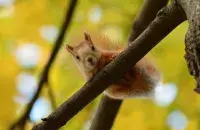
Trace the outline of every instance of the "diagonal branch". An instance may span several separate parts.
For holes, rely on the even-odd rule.
[[[48,83],[48,77],[49,71],[55,59],[62,44],[62,42],[64,38],[65,33],[68,28],[72,18],[77,2],[77,0],[70,0],[69,9],[67,10],[65,20],[61,28],[61,30],[53,48],[52,52],[50,56],[50,58],[43,71],[39,82],[38,85],[36,92],[34,96],[27,106],[25,112],[19,120],[11,126],[11,130],[14,130],[16,128],[24,129],[24,127],[32,109],[34,104],[38,98],[42,90],[43,86],[44,83]]]
[[[186,19],[182,16],[181,9],[178,4],[173,1],[170,5],[162,9],[154,20],[140,36],[136,40],[118,56],[100,71],[92,78],[77,92],[52,113],[42,122],[35,126],[34,126],[32,130],[56,130],[60,128],[64,125],[74,116],[90,102],[106,89],[109,85],[121,79],[122,75],[125,73],[134,65],[153,48],[157,44],[175,28]]]
[[[114,122],[115,118],[122,103],[122,100],[115,100],[106,96],[107,95],[103,95],[99,107],[97,111],[90,127],[90,130],[110,130]],[[141,12],[139,14],[134,21],[132,26],[132,30],[130,34],[128,43],[130,43],[133,41],[146,29],[150,22],[152,22],[154,18],[155,18],[158,11],[165,6],[166,6],[168,0],[145,0],[144,4],[143,4]]]
[[[146,28],[154,19],[155,18],[158,11],[162,8],[167,5],[168,0],[145,0],[144,5],[143,3],[142,9],[135,19],[133,23],[131,34],[130,33],[129,40],[130,41],[129,44],[131,42],[139,36]]]

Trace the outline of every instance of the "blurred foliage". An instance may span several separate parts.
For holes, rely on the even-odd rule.
[[[35,89],[33,83],[37,82],[44,65],[48,59],[50,52],[63,20],[68,4],[68,0],[16,0],[0,0],[0,73],[0,103],[1,107],[0,116],[0,130],[8,129],[11,123],[21,115],[25,106],[30,99]],[[188,25],[187,21],[178,27],[150,52],[151,53],[163,74],[163,87],[168,83],[173,83],[177,88],[177,94],[173,102],[166,106],[161,106],[150,100],[130,99],[125,100],[121,108],[112,130],[121,130],[125,129],[130,130],[134,129],[141,130],[166,130],[174,128],[167,123],[168,115],[175,110],[179,110],[187,117],[186,130],[196,130],[200,129],[200,97],[192,91],[196,83],[188,73],[185,61],[183,57],[184,53],[184,38]],[[70,28],[64,40],[71,45],[83,39],[82,33],[85,30],[92,32],[93,36],[97,36],[101,34],[106,34],[113,42],[126,43],[131,27],[132,22],[139,11],[143,1],[141,0],[116,0],[85,0],[79,2]],[[57,105],[61,104],[80,88],[85,82],[82,76],[73,61],[71,56],[65,51],[63,46],[50,73],[50,82],[55,94]],[[94,114],[100,98],[98,98],[90,104],[61,129],[66,130],[86,130],[88,127]],[[49,103],[47,87],[43,87],[45,88],[41,96],[42,99]],[[27,48],[21,53],[16,53],[22,46],[29,44],[34,45],[33,49]],[[38,116],[41,114],[34,113],[31,117],[31,122],[27,125],[27,129],[30,129],[34,123],[40,120],[34,120],[34,114]],[[18,82],[20,74],[26,74],[22,76],[21,83]],[[45,110],[42,105],[39,105],[39,110]],[[36,62],[31,65],[29,64],[24,64],[27,62]],[[48,107],[49,111],[42,116],[48,115],[51,109]],[[21,63],[20,59],[25,60],[25,63]],[[121,47],[126,44],[120,44]],[[33,90],[30,92],[27,90]],[[4,2],[8,4],[3,4]]]

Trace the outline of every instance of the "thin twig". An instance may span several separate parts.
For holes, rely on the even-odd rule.
[[[37,125],[32,128],[32,130],[57,130],[64,125],[82,109],[89,103],[93,100],[109,86],[109,85],[114,83],[121,79],[124,74],[154,47],[166,36],[175,28],[186,19],[182,17],[179,6],[173,2],[170,5],[160,11],[155,19],[139,37],[127,48],[106,66],[101,70],[92,78],[77,92],[70,98],[66,101],[58,108],[53,112],[43,121]]]
[[[106,96],[107,95],[103,95],[101,102],[97,111],[90,127],[90,130],[110,130],[114,122],[115,118],[122,103],[122,100],[115,100]],[[152,22],[154,18],[155,18],[158,11],[165,6],[166,6],[168,0],[145,0],[141,12],[137,15],[135,20],[134,21],[132,26],[132,30],[130,34],[128,43],[130,43],[132,42],[146,29],[150,22]]]
[[[16,128],[21,128],[19,129],[23,130],[27,120],[35,102],[38,98],[42,90],[44,82],[45,83],[47,83],[49,71],[51,67],[53,62],[55,59],[60,48],[62,44],[62,42],[64,38],[66,30],[68,29],[77,3],[77,0],[70,0],[69,8],[66,13],[65,20],[62,26],[61,25],[61,30],[57,39],[52,50],[52,52],[50,56],[50,58],[45,66],[41,76],[40,80],[38,84],[37,90],[34,96],[30,102],[27,106],[25,111],[24,113],[19,120],[12,125],[10,129],[13,130]]]

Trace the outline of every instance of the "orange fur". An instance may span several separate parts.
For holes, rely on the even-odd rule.
[[[125,74],[121,80],[108,87],[108,89],[106,89],[104,93],[113,98],[117,99],[121,99],[126,98],[146,96],[147,97],[151,97],[154,92],[154,88],[156,85],[157,81],[159,81],[160,74],[159,72],[151,62],[145,57],[139,61],[129,72]],[[102,69],[102,68],[110,62],[111,62],[112,59],[118,55],[121,51],[116,51],[118,52],[103,52],[102,56],[97,67],[98,70]],[[153,79],[150,79],[150,82],[147,80],[154,77],[157,76],[157,77],[155,81],[155,84]],[[95,71],[94,73],[91,75],[95,75]]]
[[[153,96],[156,84],[159,82],[160,78],[160,73],[152,62],[146,57],[144,57],[134,66],[133,66],[131,70],[125,74],[121,80],[113,84],[107,88],[104,92],[104,93],[112,98],[117,99],[121,99],[135,97],[151,97]],[[88,70],[83,67],[82,66],[81,72],[82,70],[86,76],[87,80],[93,76],[100,70],[114,59],[122,50],[123,49],[116,49],[116,51],[111,51],[101,50],[97,48],[98,49],[94,50],[97,54],[98,52],[98,56],[101,55],[93,68],[93,69]],[[85,56],[87,58],[88,54],[90,57],[90,53],[92,53],[92,51],[88,46],[94,46],[96,47],[90,37],[86,32],[85,34],[85,38],[86,40],[82,42],[74,48],[70,47],[71,49],[76,50],[84,50],[84,47],[87,52],[82,53],[79,55],[84,55],[83,60],[84,58],[84,61],[79,61],[82,63],[80,64],[84,64],[85,60]],[[101,43],[106,45],[112,43],[105,36],[101,41]],[[74,55],[75,52],[70,52]],[[96,58],[94,55],[94,59]]]

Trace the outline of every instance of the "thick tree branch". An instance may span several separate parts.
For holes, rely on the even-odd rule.
[[[112,99],[105,95],[103,95],[103,96],[100,103],[99,107],[94,118],[90,127],[90,130],[110,130],[112,126],[119,109],[122,102],[121,100],[116,100]]]
[[[186,50],[185,58],[187,62],[188,68],[191,75],[193,75],[196,80],[197,85],[195,89],[194,90],[198,93],[200,93],[200,1],[198,0],[178,0],[178,1],[182,7],[185,12],[187,18],[189,22],[189,26],[185,39],[185,46],[186,44],[185,52]]]
[[[142,9],[135,19],[133,23],[132,29],[131,33],[129,37],[129,41],[132,41],[128,43],[130,43],[140,35],[146,28],[154,19],[155,18],[158,11],[163,8],[167,4],[168,0],[145,0],[143,5],[142,8]]]
[[[67,10],[65,20],[61,28],[61,30],[53,48],[52,52],[50,56],[50,58],[43,71],[39,82],[38,85],[36,92],[34,96],[30,102],[27,106],[25,112],[19,120],[11,126],[11,130],[14,130],[16,128],[20,128],[20,130],[23,130],[27,120],[35,102],[38,98],[42,90],[43,86],[44,83],[48,83],[48,77],[49,71],[53,63],[62,44],[62,42],[64,38],[65,33],[68,28],[72,18],[77,2],[77,0],[70,0],[69,9]]]
[[[34,130],[56,130],[60,128],[64,125],[74,116],[90,102],[107,88],[111,84],[121,79],[123,74],[124,74],[135,64],[153,48],[160,41],[176,27],[186,19],[182,16],[181,9],[174,1],[169,6],[165,8],[160,11],[155,19],[139,37],[127,48],[118,56],[100,71],[92,78],[77,92],[52,113],[42,122],[31,129]]]
[[[90,130],[110,130],[114,122],[115,118],[122,103],[121,102],[123,101],[119,100],[115,100],[106,96],[107,95],[103,95],[101,102],[94,118],[91,125]],[[150,22],[152,22],[154,18],[155,18],[158,11],[165,6],[166,6],[168,0],[145,0],[142,9],[134,21],[132,26],[132,30],[130,34],[128,43],[129,43],[133,42],[136,38],[137,37],[146,29]]]

